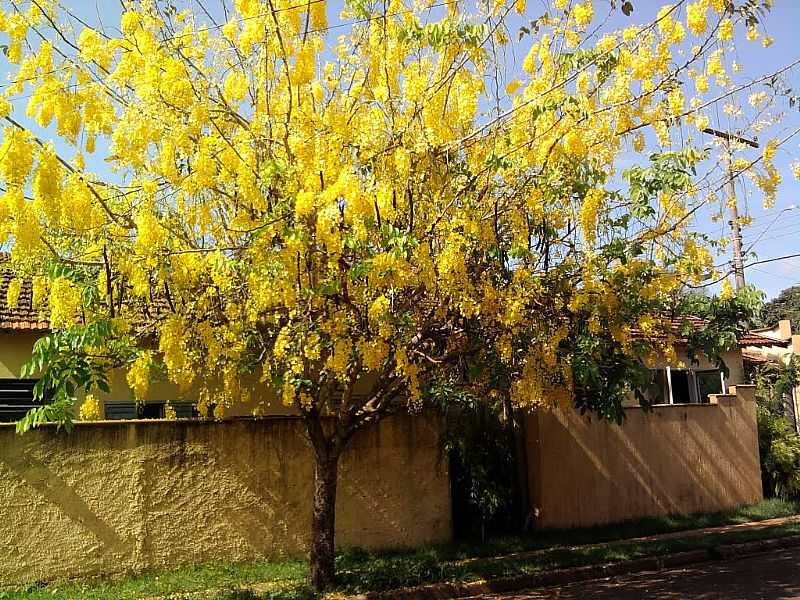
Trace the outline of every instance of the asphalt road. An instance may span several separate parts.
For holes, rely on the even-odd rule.
[[[800,548],[793,548],[726,562],[722,561],[706,563],[695,568],[682,568],[657,572],[649,572],[563,586],[495,595],[481,596],[480,600],[510,599],[515,600],[673,600],[678,599],[719,600],[781,600],[800,599]]]

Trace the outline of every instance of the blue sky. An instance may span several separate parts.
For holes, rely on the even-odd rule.
[[[743,229],[743,248],[750,249],[751,255],[745,259],[745,263],[800,253],[800,184],[791,173],[790,163],[800,160],[800,135],[779,148],[775,163],[784,177],[774,205],[771,209],[763,209],[763,194],[744,178],[738,178],[736,189],[740,214],[752,216],[753,223]],[[736,41],[737,48],[736,59],[744,68],[735,77],[735,82],[744,82],[774,71],[800,58],[800,42],[797,37],[800,24],[800,0],[776,0],[774,8],[762,23],[761,31],[774,38],[774,44],[764,49],[760,43],[747,41],[740,31]],[[800,257],[750,266],[745,269],[746,281],[762,289],[769,299],[788,286],[800,283]],[[773,137],[782,137],[800,126],[800,107],[789,108],[785,101],[777,105],[785,110],[785,116],[778,126],[759,134],[759,141],[764,142]],[[718,211],[718,205],[712,210],[703,211],[698,221],[697,228],[717,238],[721,235],[729,236],[728,218],[717,222],[711,222],[710,213]],[[636,22],[651,20],[662,2],[639,0],[631,17]],[[731,124],[721,105],[718,111],[709,111],[712,128],[728,131]],[[795,95],[800,95],[800,69],[795,69],[786,76],[786,83],[793,88]],[[613,19],[614,25],[626,26],[631,21],[618,13]],[[760,150],[742,151],[742,156],[752,159],[759,155]],[[735,98],[738,103],[747,105],[748,90]],[[719,258],[718,263],[730,260],[730,252]]]
[[[789,167],[791,162],[800,160],[800,135],[779,149],[776,164],[784,176],[774,207],[764,210],[760,192],[748,181],[737,181],[740,214],[751,216],[754,222],[743,230],[744,247],[753,253],[745,261],[750,262],[800,253],[800,183],[793,176]],[[744,67],[735,77],[736,83],[751,80],[800,58],[800,44],[797,37],[797,27],[800,23],[800,0],[776,0],[774,8],[762,24],[762,31],[774,38],[774,45],[764,49],[760,43],[737,38],[737,61]],[[776,295],[781,289],[800,282],[800,257],[748,266],[745,279],[763,290],[768,298]],[[90,24],[99,23],[113,27],[118,21],[120,3],[109,0],[62,0],[64,4]],[[618,10],[614,11],[604,30],[649,22],[664,2],[652,0],[633,0],[635,8],[633,15],[626,17]],[[800,127],[800,111],[797,106],[791,109],[783,102],[786,114],[780,125],[760,135],[760,142]],[[715,237],[728,234],[727,219],[716,222],[711,221],[711,213],[718,210],[718,206],[701,213],[695,227]],[[513,62],[512,71],[518,68],[532,41],[528,37],[518,45],[513,37],[507,58]],[[719,111],[710,111],[711,127],[723,130],[735,128],[719,106]],[[787,82],[800,96],[800,69],[796,69],[787,76]],[[107,171],[101,156],[87,160],[89,168],[101,174]],[[603,18],[608,12],[608,0],[595,0],[597,19]],[[642,162],[642,156],[622,156],[622,167]],[[540,0],[528,0],[530,17],[540,13]],[[328,10],[332,23],[341,4],[332,0]],[[0,78],[7,74],[7,64],[3,60],[0,64]],[[748,91],[734,99],[746,106]],[[24,114],[25,100],[17,103],[17,114]],[[751,150],[742,154],[753,159],[759,151]],[[730,255],[722,255],[716,262],[723,263],[730,260]],[[198,21],[205,21],[197,8]],[[218,2],[210,1],[208,6],[217,6]],[[194,5],[193,0],[188,0],[187,5]]]

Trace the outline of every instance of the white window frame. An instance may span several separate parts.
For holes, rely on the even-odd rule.
[[[697,369],[675,369],[675,371],[686,372],[689,383],[689,402],[676,403],[673,394],[672,369],[669,365],[664,368],[666,373],[667,393],[665,397],[669,401],[662,405],[704,404],[708,404],[708,399],[700,398],[699,384],[697,378]],[[720,380],[722,393],[725,394],[727,388],[725,378],[723,373],[720,369]],[[717,370],[715,369],[700,369],[701,372]]]

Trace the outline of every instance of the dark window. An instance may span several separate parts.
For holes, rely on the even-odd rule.
[[[145,419],[158,419],[164,417],[164,403],[146,403],[138,405],[138,418]]]
[[[681,370],[675,370],[671,369],[670,374],[672,393],[672,402],[675,404],[685,404],[695,402],[691,389],[691,377],[689,371]]]
[[[177,418],[195,418],[199,416],[199,413],[194,403],[192,402],[175,402],[170,404],[174,408]]]
[[[669,403],[669,391],[667,382],[666,369],[652,369],[650,372],[650,380],[647,386],[642,392],[648,405],[653,405]]]
[[[112,402],[105,402],[105,418],[109,420],[156,419],[164,418],[165,414],[165,402],[148,402],[143,404],[139,404],[132,402]],[[193,402],[175,402],[170,404],[175,411],[177,418],[187,418],[198,417],[198,413]]]
[[[667,375],[667,369],[654,369],[650,371],[650,382],[648,386],[641,390],[645,400],[641,403],[650,405],[665,404],[680,404],[709,403],[709,394],[718,394],[723,393],[723,382],[720,370],[697,370],[675,369],[670,368]]]
[[[696,371],[695,375],[697,383],[698,393],[700,403],[705,403],[709,402],[708,394],[719,394],[723,393],[722,380],[720,370],[708,370],[706,371]]]
[[[38,380],[34,379],[0,379],[0,422],[14,422],[24,417],[27,412],[33,408],[42,404],[34,401],[33,389]]]

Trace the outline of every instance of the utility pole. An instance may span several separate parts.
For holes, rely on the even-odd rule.
[[[728,197],[727,205],[729,209],[731,218],[729,222],[732,231],[733,251],[733,268],[736,291],[741,290],[745,285],[743,256],[742,251],[742,239],[735,188],[733,168],[733,159],[731,145],[732,140],[758,149],[759,145],[756,139],[751,140],[734,134],[724,132],[709,128],[705,128],[703,132],[725,140],[726,150],[726,159],[728,175],[726,187],[727,187]]]

